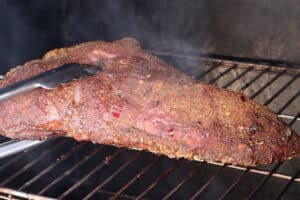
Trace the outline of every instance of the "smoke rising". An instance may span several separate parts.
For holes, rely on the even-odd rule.
[[[132,37],[140,41],[144,49],[157,51],[186,53],[191,52],[200,53],[213,46],[214,42],[208,37],[211,28],[210,15],[208,14],[209,4],[202,2],[188,1],[183,4],[182,1],[102,1],[89,0],[91,1],[65,1],[64,10],[65,15],[63,24],[63,40],[66,46],[92,40],[98,40],[111,41],[126,37]],[[181,59],[165,58],[167,62],[179,68],[186,73],[193,74],[201,72],[201,61],[192,59]]]
[[[175,50],[185,51],[198,50],[199,46],[199,41],[204,42],[206,33],[202,32],[196,37],[192,36],[199,33],[195,31],[201,27],[202,30],[210,30],[209,16],[203,11],[206,4],[202,3],[196,3],[193,1],[189,1],[184,4],[180,1],[111,1],[107,2],[91,1],[66,1],[64,6],[66,15],[64,22],[64,40],[69,44],[81,42],[89,40],[104,40],[109,41],[119,39],[123,37],[133,37],[141,41],[144,47],[149,49],[164,50]]]

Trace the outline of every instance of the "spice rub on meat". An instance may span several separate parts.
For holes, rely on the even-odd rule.
[[[55,136],[68,136],[80,141],[86,140],[98,143],[150,151],[154,153],[166,155],[172,158],[183,158],[195,160],[217,161],[247,166],[277,162],[291,157],[300,152],[300,138],[280,120],[275,114],[265,107],[236,93],[221,89],[211,85],[203,84],[184,74],[155,57],[142,50],[138,42],[133,39],[127,38],[109,43],[98,41],[84,43],[73,47],[58,49],[48,52],[43,58],[28,62],[11,70],[0,82],[1,88],[66,63],[77,63],[98,65],[102,67],[102,71],[93,77],[88,77],[60,86],[53,90],[38,89],[16,97],[0,104],[0,133],[10,138],[36,138],[40,139]]]

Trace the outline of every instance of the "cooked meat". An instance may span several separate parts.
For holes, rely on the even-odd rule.
[[[0,128],[1,134],[13,138],[45,138],[55,136],[68,136],[80,141],[86,140],[98,143],[151,151],[153,153],[166,155],[172,158],[186,158],[192,160],[218,161],[226,163],[249,166],[272,163],[287,159],[299,153],[300,147],[300,138],[290,129],[272,112],[267,108],[239,94],[201,83],[194,79],[182,73],[155,57],[142,50],[138,42],[132,39],[123,39],[112,43],[100,42],[88,42],[69,48],[57,49],[49,52],[41,59],[31,61],[10,71],[0,83],[1,88],[66,63],[76,63],[100,65],[104,69],[94,77],[89,77],[61,86],[53,90],[38,89],[0,104]]]

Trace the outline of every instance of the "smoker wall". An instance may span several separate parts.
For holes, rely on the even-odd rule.
[[[205,53],[239,57],[276,60],[300,63],[300,56],[298,56],[300,48],[300,6],[297,0],[288,0],[284,1],[274,0],[246,0],[242,1],[236,0],[228,1],[206,0],[201,1],[197,0],[185,1],[181,0],[155,1],[151,0],[145,1],[121,1],[69,0],[35,1],[2,0],[0,4],[0,26],[0,52],[1,56],[0,63],[0,73],[4,73],[9,68],[22,63],[27,60],[39,57],[50,49],[89,40],[113,40],[121,37],[130,36],[139,39],[145,48],[181,52]]]

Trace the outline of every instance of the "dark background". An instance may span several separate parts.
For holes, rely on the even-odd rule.
[[[113,1],[81,0],[62,0],[40,1],[28,0],[24,1],[18,0],[2,0],[0,4],[0,23],[1,27],[0,34],[0,74],[6,72],[10,68],[31,59],[40,57],[50,49],[66,46],[89,40],[102,40],[109,41],[125,37],[133,37],[139,40],[145,48],[183,53],[204,53],[247,58],[274,60],[300,63],[299,51],[300,47],[300,8],[298,1],[294,0],[281,1],[277,0],[246,0],[242,1],[236,0],[229,1],[207,0],[191,0],[187,1],[177,0],[154,1],[154,0],[141,1],[135,0]]]

